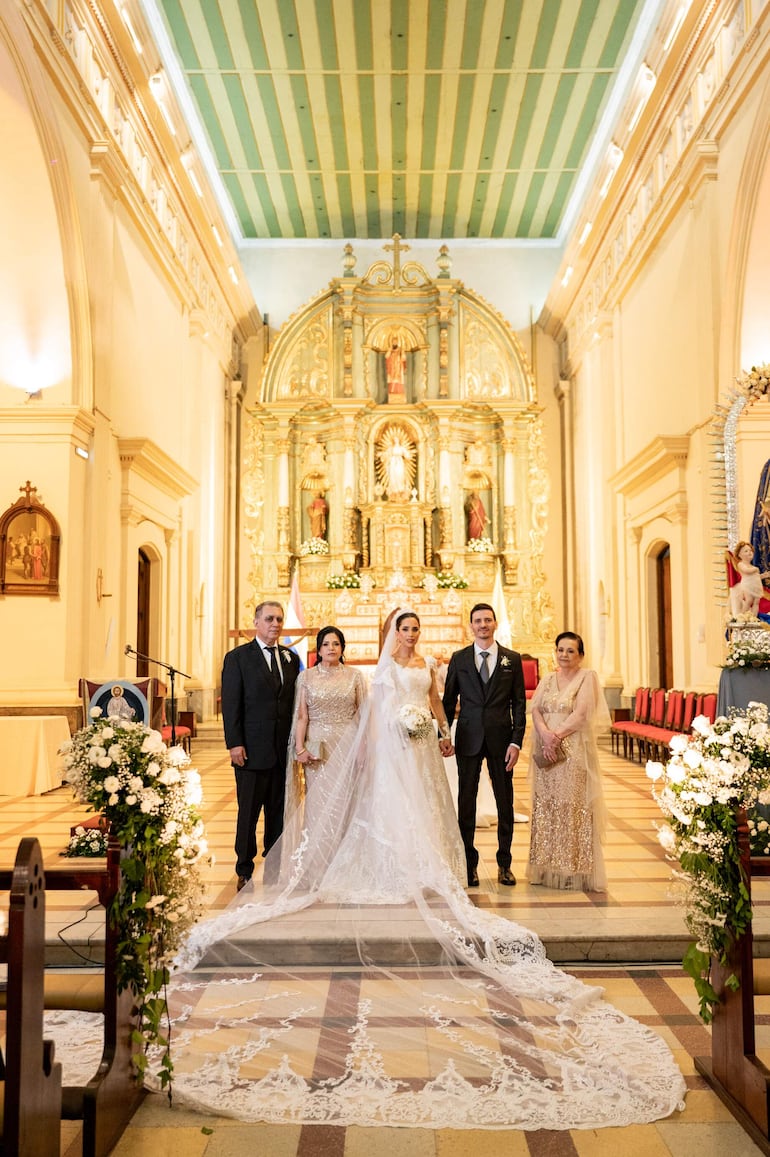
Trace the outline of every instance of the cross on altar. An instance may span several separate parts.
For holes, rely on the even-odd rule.
[[[28,504],[31,500],[31,495],[37,493],[37,488],[34,486],[32,486],[30,480],[27,480],[25,485],[19,488],[20,492],[24,493],[26,497]]]
[[[392,244],[386,243],[382,248],[387,252],[393,251],[394,256],[393,261],[394,287],[398,289],[400,285],[400,271],[401,267],[400,260],[400,256],[402,251],[406,252],[410,250],[410,245],[401,243],[401,236],[397,233],[393,235]]]

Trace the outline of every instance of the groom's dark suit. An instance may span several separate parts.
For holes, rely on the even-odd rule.
[[[497,661],[486,686],[482,682],[476,663],[473,645],[455,652],[450,661],[447,673],[443,703],[450,727],[454,718],[459,696],[460,708],[455,737],[455,745],[458,768],[458,819],[470,876],[478,864],[478,853],[474,846],[476,806],[481,763],[486,758],[495,798],[498,816],[498,842],[497,863],[500,868],[510,868],[513,830],[513,775],[505,766],[505,754],[511,743],[521,748],[526,724],[526,697],[520,654],[498,645]]]
[[[242,767],[234,765],[238,802],[235,848],[237,859],[236,871],[239,877],[251,878],[257,851],[256,826],[260,812],[264,806],[264,846],[266,853],[282,832],[287,753],[299,661],[295,653],[278,645],[278,658],[283,676],[282,681],[274,677],[258,639],[240,646],[225,655],[222,674],[222,711],[226,744],[229,749],[244,747],[247,759]]]

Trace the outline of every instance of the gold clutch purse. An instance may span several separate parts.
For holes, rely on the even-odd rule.
[[[543,748],[536,748],[533,754],[534,761],[537,767],[542,770],[551,768],[556,766],[567,759],[567,753],[562,741],[560,741],[555,751],[554,758],[547,758],[542,749]]]
[[[325,761],[327,757],[326,746],[323,740],[309,741],[305,740],[305,749],[312,761]]]

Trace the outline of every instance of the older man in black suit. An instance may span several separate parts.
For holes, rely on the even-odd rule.
[[[239,891],[252,876],[257,849],[256,828],[260,813],[264,807],[264,856],[282,833],[287,754],[299,660],[294,652],[277,645],[284,619],[282,604],[267,601],[256,606],[254,621],[256,636],[250,643],[239,646],[225,656],[222,674],[222,711],[225,735],[235,773],[238,807],[235,847]]]
[[[458,796],[458,820],[466,854],[469,887],[478,886],[478,852],[474,845],[477,797],[481,764],[486,759],[495,798],[498,817],[498,882],[508,886],[515,885],[516,879],[511,870],[511,847],[513,832],[513,770],[518,760],[526,726],[526,696],[521,660],[518,653],[498,645],[494,637],[497,624],[494,609],[487,603],[477,603],[471,611],[470,624],[475,643],[453,654],[447,672],[443,702],[450,727],[460,698],[460,709],[455,738],[459,785]]]

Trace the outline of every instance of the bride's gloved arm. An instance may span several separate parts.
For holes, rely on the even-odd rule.
[[[437,721],[439,729],[439,745],[443,756],[448,757],[454,753],[454,748],[451,742],[451,735],[446,713],[436,684],[435,666],[429,664],[431,679],[428,695],[429,704],[432,712]]]

